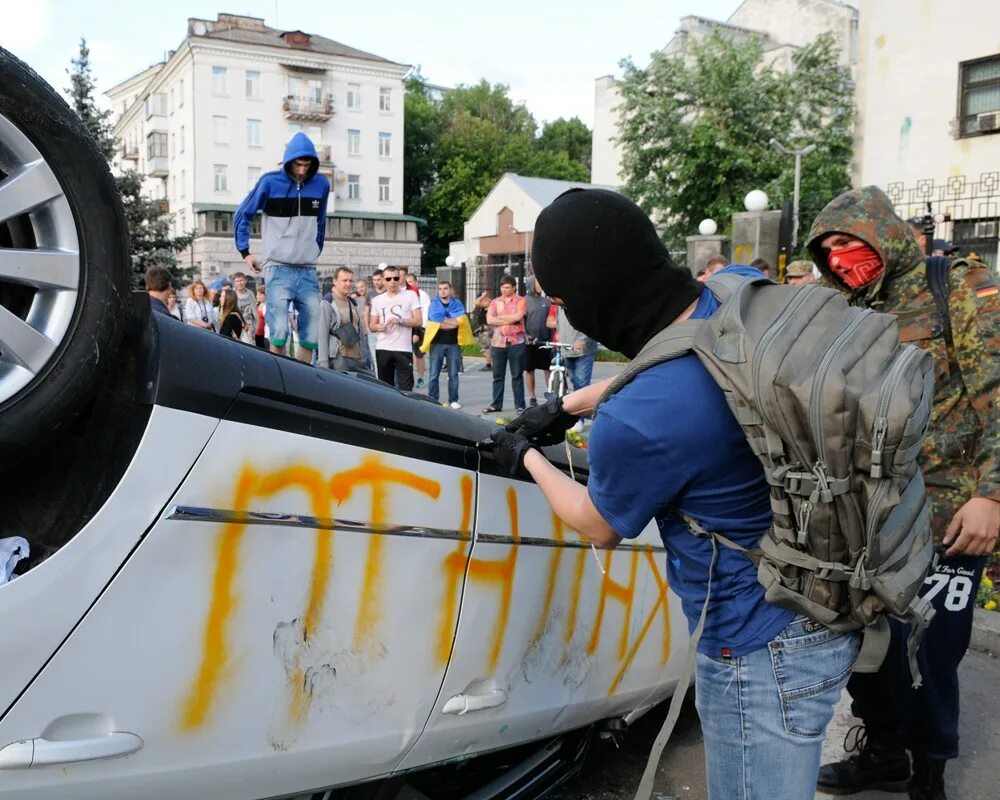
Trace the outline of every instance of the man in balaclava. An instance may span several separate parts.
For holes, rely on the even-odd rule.
[[[772,519],[765,476],[719,387],[694,354],[688,354],[646,369],[599,407],[589,441],[589,481],[584,487],[551,465],[534,445],[558,442],[577,415],[590,414],[607,381],[535,407],[493,435],[495,459],[513,474],[527,470],[562,521],[598,546],[609,547],[638,536],[654,519],[666,549],[670,585],[679,596],[690,627],[693,631],[712,587],[696,664],[697,705],[703,728],[710,800],[730,800],[737,797],[802,798],[813,795],[824,731],[858,652],[857,634],[838,634],[767,602],[753,562],[740,553],[722,548],[713,567],[712,542],[691,532],[688,519],[753,549]],[[621,195],[607,190],[574,190],[560,196],[538,216],[531,259],[541,285],[579,331],[632,358],[661,330],[686,319],[705,319],[719,307],[719,300],[688,271],[675,265],[644,211]],[[607,275],[627,273],[618,293],[607,294]],[[759,277],[759,271],[732,265],[725,270],[748,277]],[[797,688],[824,687],[802,699]]]
[[[852,303],[899,316],[900,339],[930,352],[936,361],[934,405],[920,460],[930,504],[935,541],[946,551],[934,575],[927,579],[923,594],[937,609],[918,654],[923,685],[912,690],[906,651],[906,627],[893,620],[890,651],[878,674],[856,674],[849,682],[854,714],[864,720],[865,732],[856,739],[858,754],[821,768],[818,790],[839,795],[872,789],[907,790],[914,800],[940,800],[945,797],[943,773],[946,760],[957,757],[959,700],[957,668],[969,644],[975,600],[986,556],[994,550],[1000,528],[1000,291],[990,271],[981,264],[957,259],[939,265],[947,285],[937,301],[929,283],[928,264],[910,227],[896,215],[889,199],[877,187],[865,187],[838,196],[816,217],[807,245],[826,282],[840,288]]]

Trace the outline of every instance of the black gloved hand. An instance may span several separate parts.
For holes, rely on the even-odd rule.
[[[511,433],[499,427],[491,433],[489,439],[485,442],[494,459],[503,470],[513,477],[527,477],[528,474],[523,465],[524,458],[527,451],[533,448],[532,443],[522,435]]]
[[[558,444],[564,441],[566,431],[573,427],[578,420],[576,416],[564,411],[561,397],[550,397],[546,402],[527,409],[519,416],[504,427],[507,432],[519,434],[537,446],[542,447]]]

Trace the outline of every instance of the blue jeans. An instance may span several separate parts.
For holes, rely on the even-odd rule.
[[[592,380],[593,366],[596,358],[596,354],[565,358],[566,368],[574,390],[578,390],[586,387],[590,385]]]
[[[428,386],[428,395],[435,401],[439,401],[439,379],[443,364],[447,358],[448,376],[448,393],[449,403],[457,403],[459,383],[458,369],[461,352],[459,344],[436,344],[432,343],[430,349],[430,374]]]
[[[503,401],[506,369],[509,362],[515,409],[525,409],[525,400],[523,375],[526,353],[526,345],[522,343],[503,348],[497,347],[491,347],[491,351],[493,382],[493,394],[492,407],[502,409]]]
[[[313,352],[317,349],[320,306],[320,293],[315,266],[296,266],[271,263],[263,269],[263,277],[266,293],[265,315],[270,335],[271,344],[277,347],[284,347],[289,337],[289,303],[293,304],[298,316],[298,345]]]
[[[697,653],[696,703],[703,730],[708,778],[708,800],[813,800],[825,732],[858,654],[860,638],[856,633],[837,633],[799,616],[766,645],[742,657],[723,658]]]

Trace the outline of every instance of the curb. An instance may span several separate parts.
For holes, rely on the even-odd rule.
[[[1000,613],[993,611],[987,611],[980,608],[975,608],[970,646],[974,650],[996,657],[1000,655]]]

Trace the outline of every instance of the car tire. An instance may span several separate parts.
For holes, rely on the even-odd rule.
[[[120,343],[128,312],[130,271],[129,240],[122,203],[107,161],[76,114],[56,92],[28,66],[0,47],[0,451],[10,457],[62,430],[74,419],[109,368]],[[6,456],[0,466],[14,462]]]

